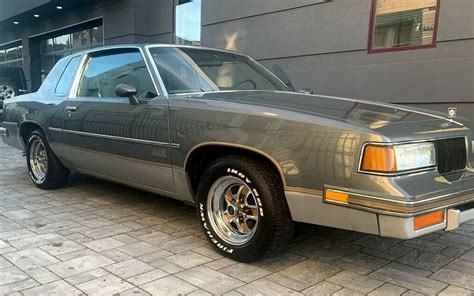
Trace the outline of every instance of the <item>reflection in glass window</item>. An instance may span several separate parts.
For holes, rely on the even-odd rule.
[[[87,30],[83,30],[76,32],[72,33],[72,48],[74,49],[78,49],[83,48],[89,46],[91,42],[90,29],[85,29]]]
[[[1,48],[0,49],[0,65],[4,66],[15,67],[23,67],[23,63],[22,46],[20,45],[8,45]]]
[[[137,92],[137,97],[143,99],[148,98],[152,98],[156,96],[154,86],[145,63],[139,51],[127,51],[114,54],[91,57],[88,61],[86,66],[86,70],[81,79],[78,96],[83,97],[103,97],[105,98],[116,97],[115,91],[115,87],[120,84],[125,84],[136,88]]]
[[[54,43],[52,38],[51,38],[49,39],[48,39],[40,41],[40,53],[46,53],[53,52],[54,50]]]
[[[66,94],[68,91],[72,81],[77,66],[80,60],[80,56],[76,56],[70,60],[63,73],[56,87],[55,92],[57,94]]]
[[[54,39],[54,50],[57,51],[64,50],[70,48],[71,48],[71,35],[69,34],[64,34],[66,35],[59,36],[55,38]]]
[[[6,59],[9,60],[16,60],[18,58],[17,53],[17,47],[12,47],[14,48],[10,48],[6,49]]]
[[[177,4],[175,8],[175,43],[179,44],[194,45],[200,45],[201,35],[201,0],[177,0]]]
[[[102,31],[103,27],[100,25],[96,27],[75,31],[70,34],[64,34],[53,38],[41,40],[40,42],[41,64],[41,72],[44,79],[54,65],[60,59],[73,53],[79,52],[87,49],[103,45]]]
[[[103,43],[103,30],[102,26],[97,26],[99,27],[93,27],[91,31],[92,39],[92,44],[95,45],[102,45]]]
[[[370,50],[402,49],[406,48],[424,46],[432,46],[436,43],[435,36],[437,21],[438,0],[378,0],[375,1],[373,27],[372,31],[371,46]]]
[[[280,90],[284,91],[288,90],[285,86],[270,74],[263,67],[244,56],[236,54],[218,51],[189,48],[172,48],[174,47],[165,48],[157,47],[149,49],[152,55],[164,84],[169,94],[221,91],[228,90]]]

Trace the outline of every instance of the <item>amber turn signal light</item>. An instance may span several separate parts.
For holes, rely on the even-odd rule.
[[[347,204],[349,200],[349,194],[331,190],[326,190],[325,195],[326,200],[341,203],[345,203]]]
[[[365,147],[362,161],[361,166],[361,170],[366,171],[385,173],[389,173],[396,172],[397,170],[395,151],[393,146],[366,145]]]
[[[444,222],[445,216],[445,211],[443,210],[439,211],[420,216],[414,218],[414,226],[415,230],[418,230]]]

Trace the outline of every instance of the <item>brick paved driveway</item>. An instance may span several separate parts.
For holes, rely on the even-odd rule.
[[[68,188],[49,192],[38,190],[30,183],[21,153],[0,144],[0,294],[29,295],[110,295],[187,294],[192,295],[225,294],[229,295],[258,294],[360,295],[414,295],[418,294],[471,295],[474,288],[474,223],[452,233],[438,233],[415,240],[402,241],[319,227],[308,227],[283,256],[249,265],[239,263],[223,258],[211,250],[200,232],[193,208],[178,202],[113,184],[81,176],[75,177]]]

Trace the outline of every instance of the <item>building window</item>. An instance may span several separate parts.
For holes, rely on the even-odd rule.
[[[370,26],[369,47],[369,53],[393,51],[435,47],[436,43],[437,29],[439,16],[440,0],[373,0]]]
[[[174,40],[176,44],[195,45],[200,45],[201,39],[201,0],[175,0],[175,33]]]
[[[58,60],[73,53],[103,45],[103,35],[102,26],[97,26],[90,28],[76,31],[71,33],[59,35],[51,38],[40,40],[41,72],[42,82],[46,76]]]
[[[23,66],[23,50],[22,45],[17,45],[19,44],[14,45],[10,44],[2,47],[0,47],[0,65],[5,66],[22,68]]]

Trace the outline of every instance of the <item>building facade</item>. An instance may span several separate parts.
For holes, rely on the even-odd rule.
[[[34,91],[57,60],[70,53],[97,46],[127,43],[172,43],[200,45],[234,50],[248,54],[269,68],[278,63],[287,73],[297,88],[310,87],[316,93],[381,101],[445,111],[450,107],[458,107],[458,115],[474,120],[474,0],[233,0],[0,0],[0,65],[23,67],[30,89]]]

